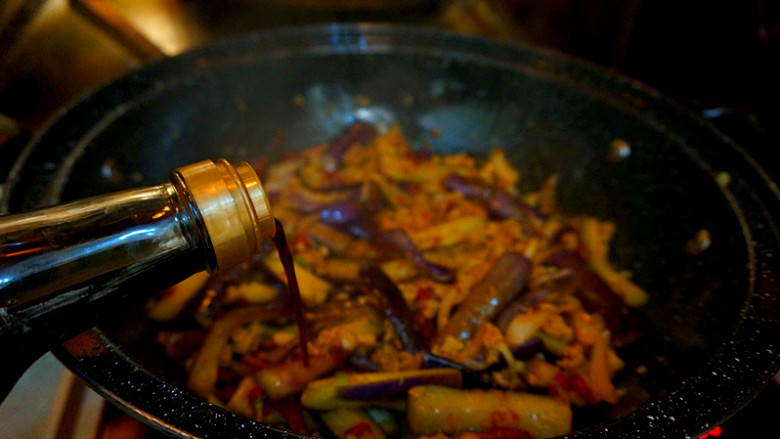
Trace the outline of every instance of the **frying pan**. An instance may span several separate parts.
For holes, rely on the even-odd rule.
[[[284,152],[303,149],[331,138],[358,118],[385,127],[398,124],[415,147],[442,152],[464,152],[480,156],[500,145],[522,173],[524,189],[535,189],[547,175],[559,174],[559,202],[568,213],[585,213],[614,221],[618,227],[612,252],[617,266],[633,272],[635,281],[650,292],[651,300],[639,313],[649,336],[626,355],[632,366],[644,365],[647,396],[626,413],[583,413],[572,437],[693,437],[720,423],[750,401],[778,370],[778,275],[780,195],[770,177],[738,146],[677,104],[641,84],[586,63],[536,48],[412,27],[348,24],[272,30],[220,42],[144,67],[110,83],[63,111],[27,146],[13,168],[0,208],[16,211],[163,180],[172,168],[213,157],[280,159]],[[109,400],[133,416],[175,437],[257,437],[293,435],[285,430],[246,420],[201,400],[184,389],[149,341],[153,330],[138,310],[104,310],[94,327],[55,349],[56,356]],[[609,144],[617,138],[630,144],[630,155],[619,161],[607,160]],[[703,229],[711,236],[711,246],[702,252],[687,251],[688,243]]]

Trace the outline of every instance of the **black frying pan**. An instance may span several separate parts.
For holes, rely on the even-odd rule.
[[[648,326],[648,341],[627,353],[634,362],[649,365],[650,399],[626,415],[612,419],[602,412],[580,420],[573,437],[693,437],[725,420],[758,393],[779,368],[778,275],[780,197],[777,188],[741,148],[680,107],[642,85],[587,64],[531,48],[413,28],[372,25],[336,25],[253,34],[223,42],[147,66],[105,86],[58,116],[25,150],[13,169],[0,209],[15,211],[163,180],[172,168],[209,158],[241,159],[263,155],[276,160],[286,150],[299,150],[331,138],[357,118],[381,125],[399,124],[416,146],[481,155],[498,145],[523,172],[523,183],[531,190],[552,173],[560,174],[560,202],[569,213],[583,212],[615,221],[618,227],[614,255],[618,266],[635,272],[634,279],[652,294],[641,314]],[[96,326],[55,351],[60,359],[107,398],[140,419],[176,437],[254,437],[289,433],[240,418],[202,401],[180,387],[149,343],[150,328],[138,315],[106,311]],[[605,160],[610,142],[619,138],[631,145],[631,156],[619,162]],[[696,256],[685,250],[687,244],[702,229],[712,235],[712,247]]]

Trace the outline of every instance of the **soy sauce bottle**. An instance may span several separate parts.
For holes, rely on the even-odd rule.
[[[0,217],[0,385],[1,402],[24,371],[39,357],[53,346],[92,326],[96,314],[105,307],[117,305],[131,296],[147,296],[203,270],[213,272],[247,260],[260,251],[265,240],[275,237],[277,226],[267,196],[255,171],[246,162],[233,166],[223,158],[216,162],[206,161],[182,167],[171,173],[168,181],[157,185],[97,196],[52,207]]]

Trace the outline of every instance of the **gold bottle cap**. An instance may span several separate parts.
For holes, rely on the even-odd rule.
[[[263,241],[274,236],[276,228],[275,221],[268,198],[257,174],[248,163],[242,162],[234,166],[224,159],[220,159],[215,163],[209,160],[182,167],[176,170],[184,181],[199,209],[215,252],[218,268],[225,268],[247,260],[260,251]]]

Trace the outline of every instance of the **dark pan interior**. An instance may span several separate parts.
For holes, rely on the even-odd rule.
[[[649,385],[653,400],[627,416],[574,433],[573,437],[608,437],[615,433],[643,437],[694,435],[724,420],[752,397],[777,370],[777,310],[778,194],[762,171],[738,147],[678,106],[635,82],[558,55],[529,48],[417,29],[359,25],[308,28],[247,35],[146,67],[91,94],[61,115],[30,145],[14,169],[5,207],[13,211],[164,180],[173,168],[207,158],[247,159],[263,155],[273,162],[285,151],[300,150],[331,138],[357,118],[385,126],[398,123],[417,147],[443,152],[464,151],[480,156],[501,145],[522,172],[525,189],[534,189],[551,173],[560,175],[560,201],[565,210],[613,220],[618,227],[613,252],[617,266],[633,272],[635,281],[651,293],[651,301],[640,313],[652,337],[625,355],[651,366]],[[59,357],[103,394],[138,417],[176,436],[216,437],[219,432],[282,433],[258,424],[245,422],[174,387],[175,377],[148,339],[151,329],[141,316],[105,315],[99,328],[82,335],[58,351]],[[711,248],[695,256],[686,251],[686,244],[703,228],[713,236]],[[631,156],[617,163],[606,159],[610,142],[622,138],[631,146]]]

